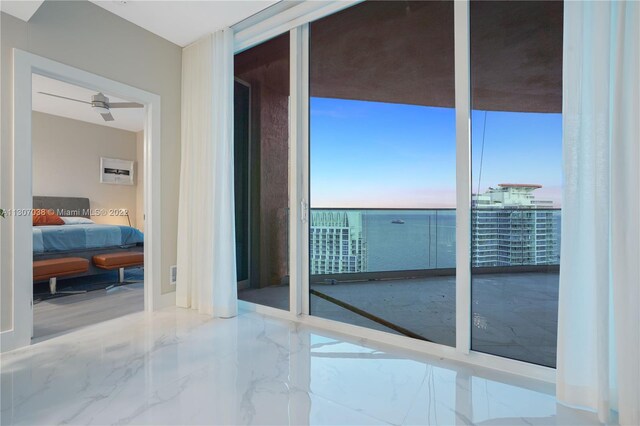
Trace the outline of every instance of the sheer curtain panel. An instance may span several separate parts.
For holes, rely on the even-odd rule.
[[[563,99],[564,105],[564,167],[565,179],[563,196],[557,375],[557,396],[562,403],[597,410],[601,421],[609,422],[611,410],[617,411],[622,425],[640,425],[640,248],[640,180],[639,121],[640,2],[631,1],[587,2],[565,2]]]
[[[237,315],[237,290],[234,229],[233,160],[233,31],[227,28],[203,38],[183,50],[182,81],[182,117],[181,173],[179,207],[176,298],[178,306],[196,309],[200,312],[218,317],[231,317]]]

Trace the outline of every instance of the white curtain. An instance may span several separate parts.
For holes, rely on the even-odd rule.
[[[182,110],[181,167],[178,230],[176,300],[178,306],[196,309],[200,312],[218,317],[231,317],[237,315],[237,288],[235,254],[233,180],[233,31],[227,28],[203,38],[183,50],[182,81]]]
[[[565,1],[564,24],[564,154],[565,178],[563,200],[558,342],[557,393],[560,402],[596,410],[603,422],[610,421],[611,410],[617,411],[622,425],[639,425],[640,420],[640,174],[639,128],[640,116],[639,62],[640,58],[640,3],[633,1],[601,2]]]

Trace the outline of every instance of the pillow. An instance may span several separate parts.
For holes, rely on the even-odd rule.
[[[34,209],[32,214],[33,220],[33,226],[58,225],[64,225],[65,222],[57,215],[53,209]]]
[[[65,225],[69,225],[88,224],[94,224],[96,223],[92,220],[84,217],[61,217],[61,218],[64,222]]]

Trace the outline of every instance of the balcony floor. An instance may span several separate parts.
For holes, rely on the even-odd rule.
[[[474,350],[548,366],[555,366],[557,320],[558,272],[544,273],[521,273],[482,274],[474,276],[472,288],[472,346]],[[354,306],[420,335],[433,342],[453,346],[455,342],[455,276],[424,278],[311,285],[313,289]],[[398,333],[393,330],[316,296],[311,297],[311,314],[321,317],[389,332]],[[288,309],[288,286],[280,286],[240,292],[240,299],[273,307]]]

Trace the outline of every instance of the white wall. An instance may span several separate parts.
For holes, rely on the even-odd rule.
[[[164,292],[173,291],[168,282],[170,265],[176,264],[177,219],[180,155],[181,48],[87,1],[46,1],[27,23],[1,12],[0,24],[1,60],[0,143],[0,206],[11,209],[13,196],[12,133],[13,113],[12,108],[13,86],[13,72],[12,49],[17,48],[136,87],[161,96],[161,157],[162,178],[160,183],[162,216],[161,286]],[[0,220],[0,330],[12,329],[13,273],[11,269],[12,223],[11,218]],[[31,285],[31,283],[15,283],[15,285]]]
[[[144,169],[144,131],[136,132],[136,150],[137,166],[136,173],[138,177],[138,184],[136,188],[136,206],[135,225],[140,231],[144,232],[144,187],[143,183]]]
[[[95,211],[119,209],[128,209],[132,226],[136,226],[137,212],[137,189],[143,187],[142,176],[134,172],[134,186],[106,184],[100,182],[99,170],[101,157],[113,158],[137,161],[137,133],[113,128],[38,112],[32,112],[32,145],[33,195],[83,197],[89,198],[91,209]],[[92,219],[98,224],[129,225],[126,216],[113,216],[93,215]]]

